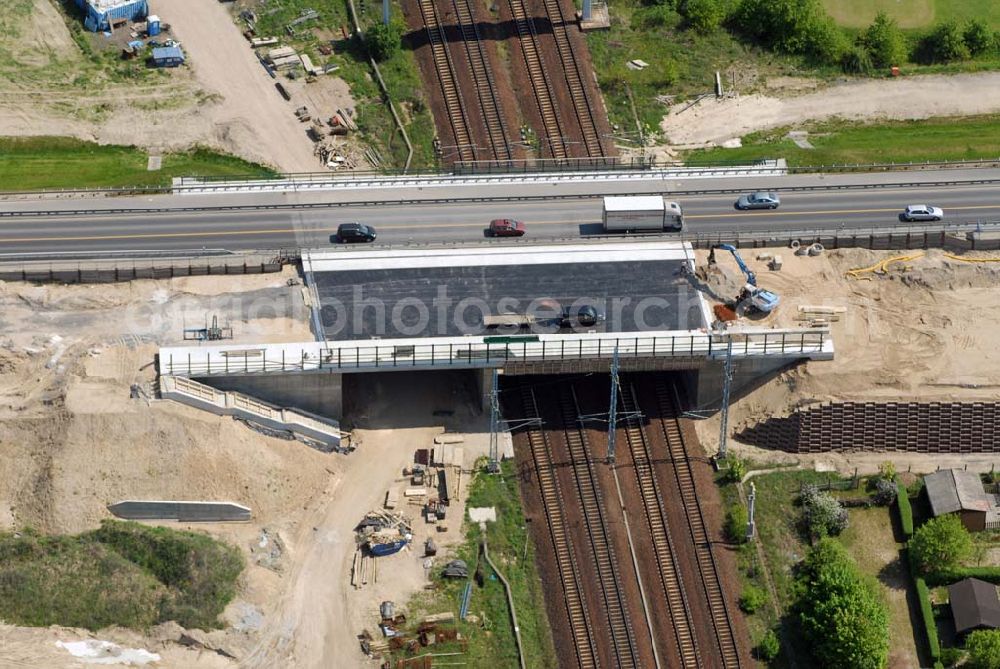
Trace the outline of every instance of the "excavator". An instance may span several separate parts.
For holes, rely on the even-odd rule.
[[[718,244],[711,247],[708,259],[709,268],[716,264],[715,251],[717,249],[730,252],[733,256],[746,278],[746,284],[736,299],[736,307],[749,308],[765,314],[770,313],[779,305],[780,298],[776,293],[757,287],[756,274],[745,263],[735,247],[730,244]]]

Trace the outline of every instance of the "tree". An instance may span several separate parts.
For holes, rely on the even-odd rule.
[[[971,669],[1000,669],[1000,630],[978,630],[970,633],[966,638],[965,647],[969,654],[968,661],[965,666]]]
[[[702,34],[709,34],[717,29],[725,15],[725,8],[720,0],[685,0],[681,6],[681,12],[685,18],[689,27]]]
[[[878,68],[884,68],[899,64],[906,59],[906,47],[903,34],[895,20],[891,18],[884,12],[879,11],[872,24],[861,34],[859,41],[868,53],[874,66]]]
[[[973,548],[972,538],[957,516],[952,513],[929,520],[917,529],[909,543],[909,552],[914,565],[922,575],[952,568],[971,556]]]
[[[948,21],[937,25],[928,37],[923,41],[923,50],[926,54],[924,58],[932,62],[947,62],[955,60],[963,60],[969,58],[969,50],[965,43],[962,31],[956,23]]]
[[[855,669],[884,669],[888,660],[889,639],[887,607],[879,597],[875,584],[862,577],[855,564],[841,544],[835,539],[823,538],[811,549],[802,563],[796,578],[796,599],[794,609],[806,641],[819,665],[830,667],[851,667]]]
[[[392,22],[387,25],[380,22],[367,29],[365,33],[365,42],[372,57],[377,61],[384,61],[401,49],[402,30],[398,23]]]
[[[983,54],[993,48],[995,44],[994,37],[986,23],[982,19],[974,18],[967,23],[963,33],[963,40],[971,55],[976,56]]]

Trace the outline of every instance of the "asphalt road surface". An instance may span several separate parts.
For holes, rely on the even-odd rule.
[[[423,202],[372,206],[347,203],[329,207],[300,209],[175,211],[124,213],[98,213],[0,218],[0,254],[160,250],[230,249],[235,250],[298,247],[314,248],[329,245],[339,222],[361,221],[376,227],[379,243],[392,244],[455,242],[464,243],[487,240],[485,229],[492,218],[515,218],[525,222],[530,239],[573,238],[601,233],[601,197],[573,197],[564,199],[533,199],[503,202]],[[782,203],[778,210],[739,212],[732,206],[738,194],[678,195],[690,232],[766,231],[884,227],[899,223],[899,215],[906,204],[926,203],[944,208],[946,222],[1000,221],[1000,183],[960,186],[891,187],[866,190],[780,191]],[[231,204],[267,203],[293,206],[322,201],[323,194],[304,195],[226,196]],[[108,200],[87,200],[74,203],[35,202],[21,207],[98,209],[109,207]],[[129,208],[157,208],[175,195],[118,200]],[[221,196],[186,196],[182,198],[185,207],[214,206]],[[489,243],[508,244],[512,241],[497,239]],[[16,205],[2,204],[8,211]],[[907,176],[894,174],[901,182]],[[331,203],[337,196],[325,195]]]

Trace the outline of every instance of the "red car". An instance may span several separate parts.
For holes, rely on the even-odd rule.
[[[525,235],[525,226],[523,222],[510,219],[497,219],[490,222],[488,231],[490,236],[495,237],[518,237]]]

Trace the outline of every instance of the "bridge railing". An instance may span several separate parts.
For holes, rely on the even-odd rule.
[[[581,360],[612,359],[617,348],[619,358],[711,358],[725,355],[729,340],[733,341],[733,356],[741,358],[762,357],[829,357],[832,353],[832,342],[829,331],[821,329],[714,334],[642,335],[601,336],[569,335],[541,340],[532,336],[507,338],[521,340],[503,342],[423,343],[398,340],[390,344],[335,342],[251,347],[219,350],[200,348],[162,350],[159,359],[160,373],[194,377],[293,372],[326,372],[420,368],[477,368],[502,367],[509,362],[560,362]]]

